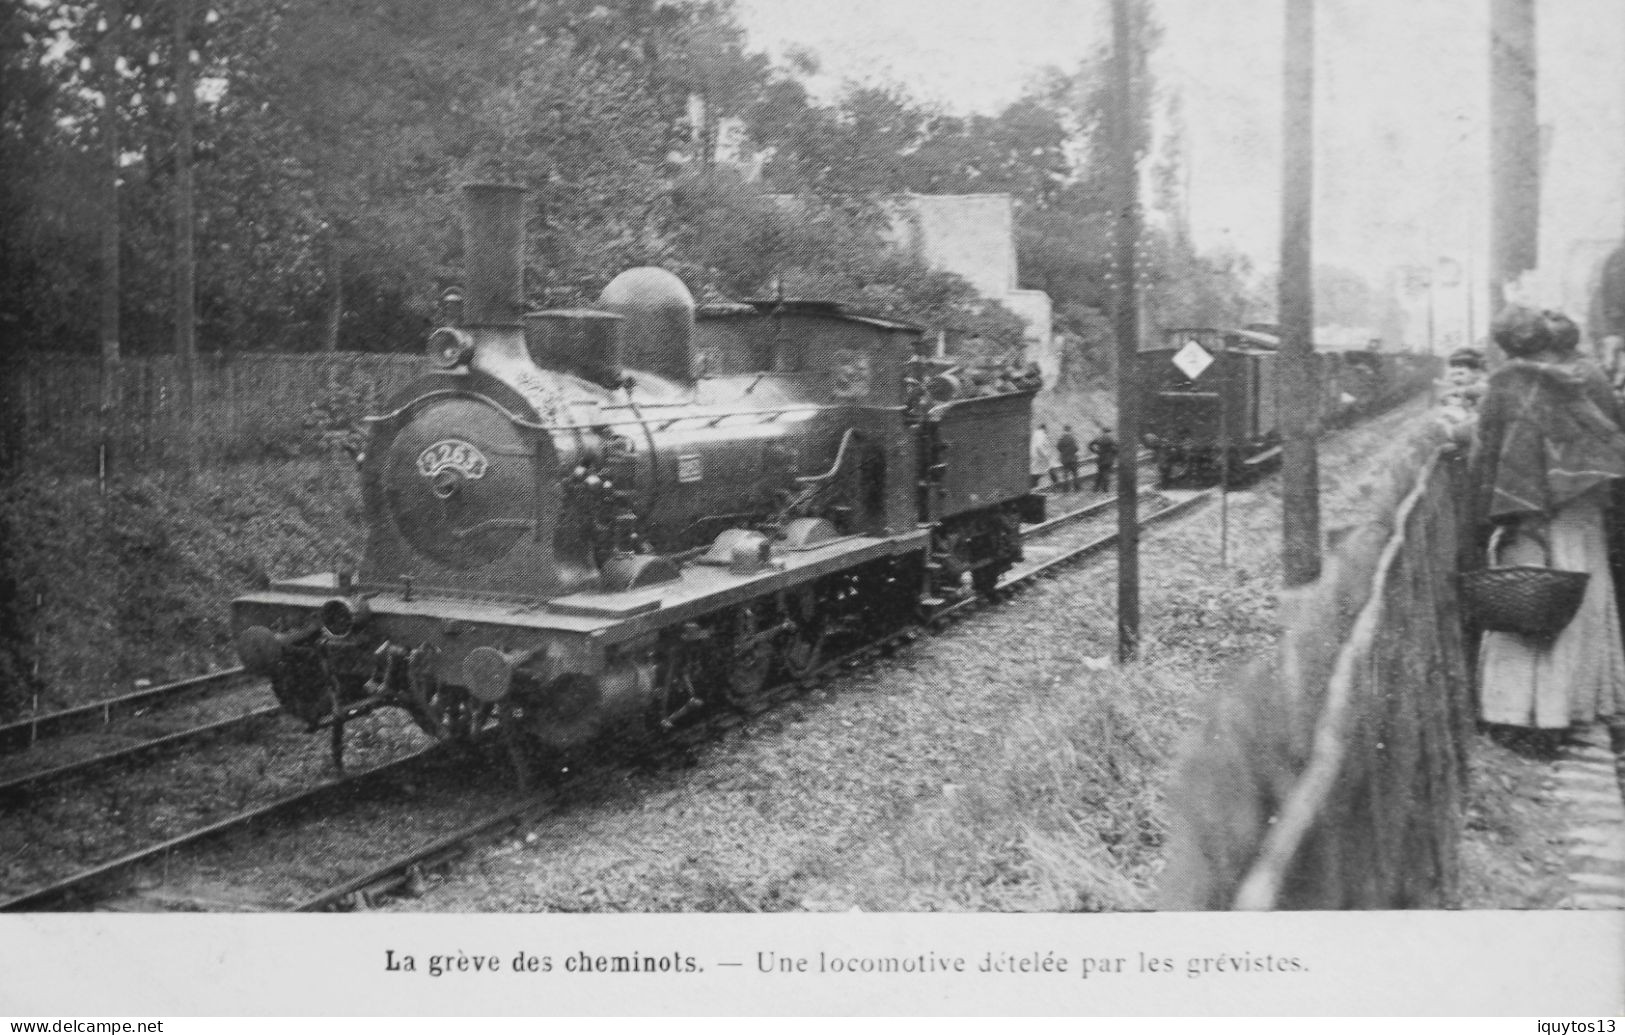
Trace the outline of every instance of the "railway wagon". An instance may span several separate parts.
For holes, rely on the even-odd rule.
[[[1278,338],[1263,331],[1183,328],[1166,331],[1166,346],[1139,353],[1142,442],[1153,455],[1163,484],[1217,481],[1226,470],[1234,478],[1271,461],[1279,453]],[[1317,350],[1311,354],[1312,374],[1319,391],[1317,421],[1321,429],[1340,427],[1391,407],[1427,388],[1440,369],[1439,358],[1423,354],[1356,350]]]
[[[1044,521],[1045,497],[1030,492],[1028,468],[1033,391],[952,400],[929,407],[925,418],[920,508],[923,519],[938,529],[937,564],[942,567],[941,581],[954,586],[967,576],[978,591],[990,595],[1006,566],[1000,558],[1021,558],[1020,523]]]
[[[1267,456],[1279,442],[1276,386],[1277,346],[1274,338],[1254,331],[1205,328],[1182,328],[1166,331],[1164,347],[1139,352],[1140,422],[1142,442],[1153,455],[1162,483],[1218,480],[1222,464],[1228,463],[1233,474]]]
[[[996,583],[1019,555],[1018,519],[1043,510],[1022,478],[1033,391],[942,405],[926,391],[929,372],[919,327],[850,312],[834,302],[770,299],[699,308],[677,277],[650,266],[625,272],[606,286],[595,308],[527,313],[520,299],[525,262],[523,193],[516,187],[488,184],[465,187],[466,322],[431,334],[423,375],[367,420],[371,432],[359,463],[367,533],[360,567],[283,580],[233,601],[235,643],[246,667],[269,678],[281,706],[313,729],[331,729],[335,762],[342,765],[343,725],[379,708],[403,708],[427,734],[462,741],[495,724],[520,744],[569,747],[610,728],[670,729],[707,706],[748,706],[777,675],[796,679],[817,669],[832,644],[885,632]]]

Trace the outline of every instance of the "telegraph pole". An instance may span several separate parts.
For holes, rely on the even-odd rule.
[[[118,102],[120,74],[117,65],[121,47],[124,14],[122,0],[111,0],[104,8],[105,25],[101,40],[103,106],[100,119],[104,156],[101,233],[100,334],[101,369],[100,416],[100,440],[98,448],[98,478],[101,491],[105,494],[111,465],[111,441],[119,410],[120,314],[120,259],[119,180],[120,159]]]
[[[1490,109],[1491,211],[1491,268],[1490,299],[1493,318],[1506,304],[1505,286],[1537,266],[1539,206],[1539,134],[1537,108],[1536,19],[1533,0],[1491,0]]]
[[[1314,0],[1286,0],[1285,23],[1283,143],[1283,206],[1279,303],[1281,346],[1279,358],[1279,404],[1283,442],[1282,481],[1283,513],[1283,571],[1285,586],[1297,586],[1314,581],[1320,575],[1320,535],[1317,444],[1319,397],[1313,351],[1312,229],[1314,62]]]
[[[1117,347],[1117,393],[1118,437],[1122,447],[1119,460],[1118,531],[1118,660],[1125,663],[1135,656],[1139,637],[1139,580],[1137,490],[1138,442],[1136,390],[1139,340],[1136,251],[1141,230],[1138,202],[1138,121],[1134,90],[1136,56],[1132,48],[1130,0],[1112,0],[1114,103],[1115,114],[1113,188],[1115,213],[1114,256],[1116,295],[1113,323]]]

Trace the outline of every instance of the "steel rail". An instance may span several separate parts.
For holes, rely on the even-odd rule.
[[[144,756],[161,753],[244,729],[282,713],[280,706],[273,704],[242,714],[115,749],[101,754],[24,774],[0,781],[0,804],[20,796],[25,791],[92,775],[96,772],[136,761]]]
[[[447,745],[436,743],[412,754],[287,797],[85,871],[44,888],[0,902],[0,912],[35,909],[83,891],[164,854],[306,807],[342,788],[352,788],[443,752]],[[387,892],[410,880],[413,869],[463,851],[468,842],[551,809],[549,805],[529,802],[498,812],[421,845],[385,863],[294,905],[290,911],[317,911],[337,906],[353,895]],[[716,714],[666,742],[665,749],[676,750],[692,744],[696,737],[727,730],[784,705],[799,691],[843,668],[849,668],[899,642],[916,640],[923,629],[911,623],[827,661],[813,672],[766,689],[747,716],[733,710]],[[1059,567],[1103,551],[1118,540],[1115,531],[1037,565],[1006,576],[999,589],[1016,589]],[[1141,528],[1168,520],[1211,500],[1219,490],[1213,487],[1140,518]],[[1068,522],[1102,511],[1114,503],[1116,497],[1022,530],[1023,539],[1037,538]],[[973,596],[931,616],[926,627],[939,625],[942,619],[982,602]]]
[[[1093,541],[1013,575],[999,585],[1001,589],[1023,584],[1061,565],[1090,556],[1116,544],[1119,532],[1113,531]],[[1217,493],[1217,489],[1209,489],[1183,500],[1175,502],[1140,519],[1138,523],[1141,528],[1172,518],[1212,499]],[[1043,526],[1034,526],[1035,531]]]
[[[531,801],[496,812],[448,834],[436,838],[400,854],[362,874],[326,889],[289,908],[290,912],[312,912],[336,909],[357,894],[367,897],[392,891],[411,881],[412,871],[462,853],[471,841],[552,812],[556,808],[552,803]],[[795,699],[799,692],[843,669],[854,668],[868,658],[899,642],[918,638],[920,627],[909,624],[826,660],[810,673],[766,687],[747,709],[731,709],[715,712],[654,745],[656,757],[687,750],[697,743],[767,714]]]
[[[1006,575],[997,588],[1002,591],[1016,589],[1057,568],[1100,552],[1116,543],[1119,534],[1114,531],[1030,568],[1015,569]],[[1142,518],[1139,523],[1141,528],[1172,518],[1209,500],[1217,493],[1217,489],[1208,489],[1189,498],[1169,505]],[[956,617],[981,603],[977,598],[972,597],[951,604],[931,616],[930,622],[935,625],[950,617]],[[1052,530],[1050,522],[1023,531],[1023,539],[1035,538]]]
[[[535,804],[526,804],[502,810],[411,850],[350,880],[334,886],[304,900],[291,908],[290,912],[316,912],[335,908],[358,893],[366,897],[391,891],[410,880],[413,869],[463,852],[471,841],[507,827],[515,826],[546,808]]]
[[[462,852],[471,841],[551,811],[551,806],[532,802],[499,811],[454,832],[433,839],[361,874],[316,894],[291,908],[295,913],[334,909],[356,895],[385,894],[411,881],[412,870]],[[759,705],[751,708],[745,717],[755,719],[772,711],[793,699],[797,691],[844,668],[851,668],[897,642],[916,639],[922,630],[911,624],[828,660],[807,676],[785,681],[762,691]],[[1014,588],[1060,566],[1108,548],[1118,538],[1114,532],[1009,578],[1000,588]],[[738,711],[725,711],[712,716],[662,745],[664,750],[677,750],[700,738],[739,725],[743,719]],[[1209,490],[1161,509],[1141,519],[1142,527],[1174,517],[1209,500],[1217,490]],[[932,623],[982,602],[973,596],[932,615]],[[1040,535],[1079,515],[1074,514],[1024,530],[1024,537]],[[1092,508],[1103,509],[1112,500]]]
[[[259,822],[273,820],[320,803],[342,791],[349,792],[445,753],[446,745],[437,742],[415,752],[282,797],[270,802],[86,869],[44,886],[0,902],[0,912],[42,911],[53,905],[78,896],[88,897],[96,887],[172,852],[248,828]]]
[[[1031,526],[1022,530],[1021,534],[1024,539],[1044,534],[1058,527],[1093,515],[1115,506],[1117,499],[1115,495],[1077,510],[1065,513]]]
[[[316,803],[340,788],[350,788],[421,760],[444,747],[437,743],[404,758],[299,792],[91,868],[54,883],[0,903],[0,912],[36,910],[78,895],[164,855]],[[439,856],[459,851],[466,843],[502,827],[517,824],[538,809],[534,802],[497,813],[429,842],[293,906],[294,911],[316,911],[333,908],[358,893],[389,891],[407,881],[411,870]],[[0,800],[49,784],[222,733],[279,712],[275,706],[250,714],[185,731],[92,758],[25,775],[0,784]],[[913,627],[905,627],[825,662],[815,672],[768,689],[762,696],[762,707],[750,712],[752,718],[781,705],[798,689],[850,666],[900,640],[912,639]],[[1105,500],[1022,531],[1024,538],[1035,538],[1065,524],[1107,509],[1113,500]],[[1116,539],[1112,536],[1039,566],[1004,584],[1013,586],[1057,565],[1085,555]],[[186,681],[129,696],[155,701],[196,681]],[[739,716],[726,712],[700,725],[700,729],[726,729],[739,722]],[[125,702],[120,699],[73,710],[78,713],[100,715],[103,706]],[[1148,523],[1192,502],[1188,501],[1146,518]],[[975,601],[973,597],[933,617],[941,617]]]
[[[1080,481],[1094,477],[1098,472],[1098,457],[1092,455],[1080,463]],[[1036,494],[1054,498],[1058,495],[1053,484],[1048,486],[1037,486],[1032,491]],[[1137,461],[1137,469],[1149,468],[1154,466],[1154,458],[1148,454],[1142,452]]]
[[[240,666],[140,690],[131,693],[0,725],[0,754],[11,754],[26,750],[40,740],[57,738],[81,729],[110,724],[115,716],[136,712],[144,708],[173,702],[187,697],[206,698],[246,672]]]

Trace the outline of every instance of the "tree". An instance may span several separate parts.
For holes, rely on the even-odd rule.
[[[91,55],[82,49],[53,61],[52,48],[67,22],[93,33],[95,26],[81,27],[95,13],[87,6],[8,4],[0,8],[0,175],[7,189],[0,193],[0,326],[10,341],[79,341],[87,351],[97,339],[98,308],[94,294],[86,294],[84,285],[98,285],[99,213],[85,206],[82,199],[99,197],[99,163],[93,135],[94,105],[83,90],[91,70],[80,66]]]
[[[574,0],[434,2],[430,0],[205,0],[186,42],[200,54],[191,164],[194,168],[199,349],[415,348],[435,297],[461,274],[455,186],[470,179],[506,178],[527,184],[534,195],[527,293],[536,304],[589,302],[608,279],[628,264],[666,263],[703,291],[734,297],[767,293],[780,276],[799,294],[825,293],[908,318],[972,331],[995,343],[1019,342],[1018,322],[957,280],[928,270],[885,245],[885,199],[896,192],[1009,192],[1017,199],[1022,275],[1077,313],[1102,304],[1101,227],[1092,153],[1094,64],[1051,75],[998,115],[957,117],[916,102],[897,84],[855,84],[833,105],[815,103],[802,80],[814,70],[805,54],[776,70],[750,50],[726,0]],[[0,203],[0,321],[37,347],[91,349],[96,341],[96,218],[80,201],[94,189],[104,142],[96,62],[98,1],[31,0],[0,12],[0,154],[9,190]],[[166,352],[173,337],[173,197],[179,162],[172,0],[121,0],[129,17],[118,46],[120,102],[111,109],[120,162],[120,345],[127,354]],[[716,161],[720,125],[738,117],[767,156],[764,183],[752,184]]]

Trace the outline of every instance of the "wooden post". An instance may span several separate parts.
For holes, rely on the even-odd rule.
[[[196,372],[194,261],[194,208],[192,170],[192,124],[195,99],[192,75],[190,29],[192,21],[192,0],[175,0],[174,53],[176,82],[177,116],[175,221],[176,225],[175,316],[175,349],[179,367],[184,466],[189,475],[197,469]]]
[[[1317,444],[1320,395],[1314,368],[1313,345],[1312,233],[1314,58],[1314,0],[1286,0],[1285,17],[1283,152],[1283,205],[1279,307],[1281,331],[1278,401],[1282,434],[1283,560],[1284,583],[1290,587],[1314,581],[1320,575],[1320,536]]]
[[[1138,199],[1138,121],[1134,85],[1136,56],[1132,47],[1130,0],[1112,0],[1114,100],[1115,114],[1113,188],[1115,214],[1115,247],[1116,295],[1113,319],[1117,348],[1117,396],[1119,455],[1118,532],[1118,660],[1125,663],[1135,656],[1139,639],[1138,430],[1136,393],[1139,337],[1136,264],[1136,252],[1140,233]]]
[[[1539,206],[1539,133],[1537,107],[1536,21],[1533,0],[1491,0],[1490,107],[1491,213],[1491,318],[1498,314],[1506,302],[1506,285],[1537,266]]]

